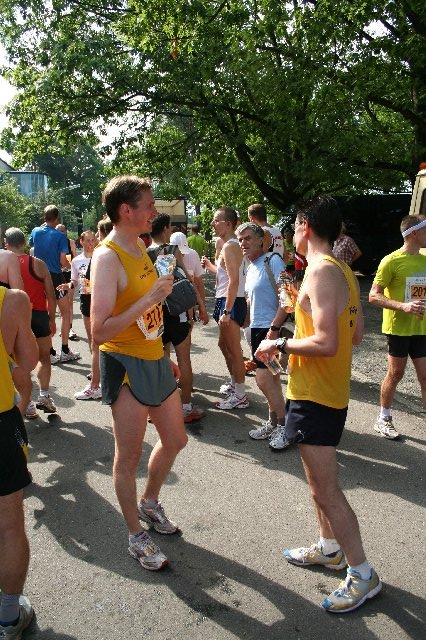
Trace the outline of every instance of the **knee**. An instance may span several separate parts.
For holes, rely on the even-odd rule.
[[[395,384],[399,383],[402,379],[404,374],[404,369],[390,369],[387,374],[388,378],[390,378],[393,383]]]
[[[174,445],[176,449],[177,454],[178,453],[185,448],[188,442],[188,436],[187,434],[184,430],[175,440]]]
[[[135,474],[140,461],[141,455],[141,451],[128,451],[124,452],[116,450],[114,461],[114,469],[115,473],[126,473]]]

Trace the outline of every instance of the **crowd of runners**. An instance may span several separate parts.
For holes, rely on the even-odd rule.
[[[27,465],[27,437],[23,420],[35,419],[39,412],[57,412],[49,388],[52,364],[69,364],[81,357],[68,343],[77,337],[73,328],[74,292],[78,291],[80,309],[91,353],[91,370],[84,388],[75,391],[75,401],[100,401],[110,406],[115,443],[113,483],[128,532],[128,551],[146,570],[159,570],[169,562],[148,533],[146,525],[165,535],[176,534],[180,528],[166,514],[158,496],[178,454],[188,442],[185,425],[204,419],[206,413],[192,402],[191,336],[194,319],[208,324],[203,276],[206,269],[216,275],[215,305],[212,316],[218,327],[218,346],[223,358],[224,380],[218,391],[217,411],[240,411],[250,406],[244,385],[247,371],[255,371],[256,383],[265,400],[265,420],[247,433],[254,440],[267,440],[276,451],[298,446],[319,526],[318,540],[311,545],[285,549],[287,562],[303,567],[316,564],[339,571],[347,567],[346,578],[321,604],[327,612],[350,612],[381,591],[381,582],[364,552],[357,519],[338,484],[336,452],[345,424],[349,399],[352,347],[362,341],[364,328],[358,283],[350,264],[362,254],[347,238],[338,206],[332,197],[322,194],[299,206],[294,224],[281,231],[268,223],[264,205],[254,204],[248,208],[248,222],[242,223],[232,207],[219,207],[212,218],[217,251],[213,260],[206,256],[206,244],[198,229],[188,238],[180,231],[173,231],[169,215],[157,213],[150,180],[132,176],[120,176],[110,180],[103,191],[104,216],[94,230],[84,230],[79,239],[80,252],[61,223],[57,206],[46,206],[42,225],[32,230],[28,240],[20,228],[6,229],[4,250],[0,251],[0,375],[4,383],[0,404],[0,637],[19,639],[34,614],[29,600],[22,594],[30,557],[23,516],[23,489],[32,481]],[[423,401],[426,405],[426,256],[419,251],[426,246],[426,217],[408,215],[401,220],[402,246],[381,261],[370,292],[370,302],[383,308],[383,330],[388,346],[388,369],[381,386],[379,415],[372,428],[388,441],[400,437],[392,418],[392,400],[409,356],[415,366]],[[149,458],[146,485],[139,495],[135,480],[148,420],[154,424],[159,436]],[[193,306],[176,312],[172,304],[173,291],[185,281]],[[240,339],[245,334],[252,356],[245,362]],[[289,375],[285,398],[279,373],[284,368]]]

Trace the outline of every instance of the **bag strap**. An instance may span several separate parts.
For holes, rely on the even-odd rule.
[[[276,282],[272,271],[269,263],[270,263],[271,258],[275,255],[279,255],[278,253],[274,252],[268,252],[266,255],[264,262],[265,268],[272,287],[276,294],[279,299],[279,295],[278,286]]]

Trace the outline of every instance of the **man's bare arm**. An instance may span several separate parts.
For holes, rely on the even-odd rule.
[[[384,295],[384,287],[378,284],[374,283],[373,284],[369,294],[369,302],[382,308],[414,314],[420,314],[424,312],[423,302],[420,300],[413,300],[409,302],[401,302],[391,299]]]
[[[358,345],[362,342],[364,334],[364,316],[361,302],[360,297],[360,289],[359,284],[357,278],[356,280],[357,289],[358,295],[357,311],[356,322],[356,328],[353,336],[352,343],[354,345]]]
[[[223,248],[222,253],[228,277],[228,283],[226,301],[226,309],[230,310],[234,304],[237,295],[239,283],[239,271],[242,259],[242,253],[240,247],[235,243],[226,243]]]
[[[9,354],[13,354],[16,364],[27,372],[31,372],[35,367],[38,361],[38,348],[37,343],[31,328],[31,314],[32,310],[29,298],[25,292],[20,290],[13,289],[6,292],[1,319],[1,325],[2,333],[6,349]]]

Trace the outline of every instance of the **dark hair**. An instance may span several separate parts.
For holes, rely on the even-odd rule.
[[[55,220],[59,218],[59,212],[58,208],[54,205],[50,204],[52,205],[47,205],[44,210],[44,219],[47,223],[48,222]]]
[[[303,216],[315,233],[319,238],[327,240],[331,245],[337,239],[340,233],[342,225],[342,215],[336,200],[329,195],[325,194],[320,194],[300,204],[298,214]]]
[[[119,219],[118,211],[121,204],[126,203],[133,207],[136,206],[144,191],[150,190],[153,187],[149,178],[142,178],[132,175],[125,175],[112,178],[107,184],[102,193],[102,203],[105,208],[107,214],[113,224],[117,223]]]
[[[103,218],[97,223],[97,227],[102,234],[106,237],[112,230],[113,229],[113,225],[109,217],[105,214]]]
[[[21,229],[15,227],[11,227],[5,231],[5,240],[7,244],[17,249],[24,245],[25,245],[26,241],[25,236]]]
[[[224,215],[224,220],[231,222],[232,227],[235,229],[239,218],[238,213],[233,209],[229,207],[225,206],[222,206],[217,209],[218,212],[222,212]]]
[[[152,227],[151,236],[155,237],[159,235],[163,232],[164,228],[170,226],[171,220],[170,215],[163,213],[159,213],[154,219],[152,223]]]
[[[267,214],[266,209],[264,205],[259,203],[251,204],[248,208],[248,213],[249,217],[250,215],[254,217],[260,221],[267,221]]]

